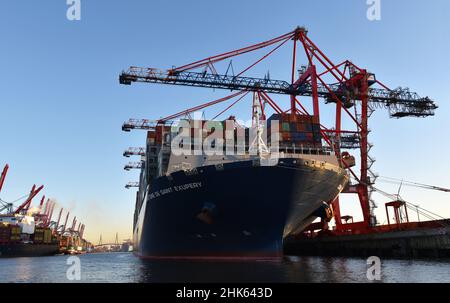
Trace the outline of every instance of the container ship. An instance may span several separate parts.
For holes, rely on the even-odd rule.
[[[233,116],[225,121],[214,121],[183,119],[178,122],[158,122],[147,133],[146,151],[143,156],[134,215],[134,237],[135,253],[142,257],[155,258],[280,258],[283,254],[283,238],[299,233],[318,217],[328,220],[334,215],[328,203],[334,200],[347,184],[348,176],[332,149],[323,145],[318,117],[296,114],[274,114],[266,122],[266,126],[258,125],[259,118],[252,127],[242,127]],[[215,147],[216,139],[209,141],[217,153],[212,155],[200,142],[205,138],[209,138],[214,133],[223,136],[230,144]],[[190,134],[179,143],[175,141],[184,132]],[[179,154],[180,145],[185,153]],[[204,127],[212,122],[213,127]]]
[[[341,135],[339,122],[331,129],[320,124],[319,97],[327,103],[336,103],[340,118],[340,110],[347,110],[357,91],[349,91],[349,86],[325,83],[312,60],[324,53],[315,53],[316,46],[308,39],[306,27],[298,27],[293,31],[266,41],[212,56],[180,66],[167,69],[131,66],[120,74],[119,82],[125,86],[136,82],[197,87],[231,91],[230,95],[221,98],[155,121],[154,125],[148,121],[131,120],[122,129],[148,129],[146,146],[142,158],[140,181],[129,185],[138,186],[134,219],[134,238],[135,252],[140,256],[158,258],[280,258],[283,254],[283,242],[286,237],[300,233],[318,217],[325,223],[333,217],[332,204],[350,181],[348,170],[354,157],[349,155],[344,162],[340,147]],[[293,45],[289,67],[290,81],[271,79],[268,72],[263,79],[247,75],[249,70],[264,61],[289,41]],[[245,127],[232,116],[224,121],[216,120],[248,94],[253,94],[251,126]],[[190,114],[233,98],[237,99],[212,119],[192,119]],[[246,68],[236,73],[231,60],[258,51],[268,51],[251,64],[239,62]],[[190,128],[191,141],[178,141],[180,123]],[[373,84],[374,79],[352,67],[351,72],[357,76],[359,83]],[[308,64],[297,67],[297,53],[301,46],[305,47]],[[289,96],[290,108],[286,109],[268,94]],[[220,138],[208,140],[213,132],[221,134],[226,146],[219,144]],[[187,149],[187,145],[194,149],[193,153],[179,154],[174,150]],[[328,67],[328,71],[339,79],[343,76],[335,74],[334,67]],[[222,152],[211,154],[209,145]],[[311,105],[304,106],[306,98],[311,99]],[[203,128],[204,123],[216,126]],[[328,58],[321,58],[322,62],[329,62]],[[226,68],[225,72],[219,73],[220,68]],[[339,97],[346,97],[344,103]]]
[[[159,120],[153,130],[149,132],[136,202],[134,241],[140,254],[147,256],[280,256],[283,243],[305,232],[314,235],[317,230],[340,236],[370,234],[392,228],[379,226],[374,212],[376,205],[371,193],[379,190],[374,186],[378,175],[371,170],[375,159],[368,154],[374,145],[367,140],[370,132],[368,121],[376,108],[387,108],[391,118],[420,117],[432,117],[438,107],[433,100],[401,87],[391,89],[377,78],[375,74],[347,60],[336,64],[310,39],[307,28],[298,27],[284,35],[168,69],[131,66],[120,74],[120,84],[145,83],[197,87],[237,92],[226,97],[206,103]],[[268,126],[278,120],[279,132],[278,145],[272,146],[272,139],[265,147],[278,154],[276,159],[268,162],[262,153],[264,145],[260,144],[256,155],[249,152],[254,144],[262,140],[246,140],[245,153],[238,155],[214,156],[207,154],[176,156],[171,153],[172,142],[164,134],[166,122],[250,92],[253,94],[252,126],[264,121],[268,109],[276,113],[267,120],[269,138],[273,130]],[[291,43],[290,80],[271,79],[268,72],[263,78],[247,75],[250,70],[268,60],[279,48]],[[364,221],[354,222],[352,216],[341,216],[339,196],[340,191],[354,196],[361,206]],[[239,62],[244,68],[235,73],[232,60],[250,53],[258,59],[250,64]],[[290,96],[290,109],[285,109],[268,94]],[[335,107],[327,113],[328,123],[324,123],[321,108],[325,105]],[[398,211],[403,202],[397,199],[388,204]],[[304,53],[305,64],[298,67],[298,52]],[[240,101],[240,97],[215,117],[220,115]],[[329,217],[334,217],[334,230],[330,232]],[[336,237],[330,250],[337,246],[342,238]],[[317,217],[323,218],[322,222],[312,222]],[[225,132],[234,132],[233,128],[226,127]],[[137,127],[146,130],[145,122]],[[353,152],[359,157],[356,162]],[[319,248],[323,241],[318,239]]]
[[[4,215],[0,217],[0,257],[19,257],[42,256],[55,255],[59,250],[59,244],[58,240],[50,228],[43,228],[35,227],[28,222],[22,222],[18,221],[16,216],[10,216]]]
[[[64,224],[60,224],[63,208],[60,209],[57,220],[53,221],[52,218],[56,203],[49,198],[44,204],[45,196],[42,196],[39,206],[31,207],[33,198],[37,196],[44,186],[37,187],[34,185],[23,203],[16,208],[13,204],[4,201],[0,198],[0,257],[23,257],[46,256],[54,255],[58,253],[67,253],[67,251],[76,248],[78,252],[83,250],[92,244],[83,239],[84,228],[84,224],[79,223],[76,229],[76,217],[74,217],[71,226],[67,226],[70,212],[67,213]],[[9,166],[6,164],[0,176],[0,192],[1,192]]]

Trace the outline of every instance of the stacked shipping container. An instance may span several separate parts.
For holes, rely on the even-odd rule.
[[[20,242],[20,227],[16,225],[6,224],[0,224],[0,243]]]
[[[297,146],[302,146],[306,148],[322,148],[322,137],[320,131],[320,124],[317,116],[304,115],[282,114],[273,114],[268,120],[268,128],[270,131],[272,124],[277,120],[279,124],[279,132],[280,146],[292,146],[293,144]]]

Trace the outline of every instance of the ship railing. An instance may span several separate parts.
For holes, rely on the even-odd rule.
[[[293,144],[289,145],[284,145],[279,147],[279,152],[283,152],[286,154],[296,154],[317,155],[324,155],[328,156],[334,154],[334,149],[327,146],[317,147],[306,146],[301,144],[300,145],[296,144]]]
[[[283,152],[286,154],[293,154],[316,155],[320,155],[329,156],[334,154],[334,149],[327,146],[314,147],[307,145],[298,144],[294,144],[285,145],[285,144],[278,146],[278,151],[274,145],[273,149],[269,144],[268,149],[272,152]],[[255,152],[251,152],[251,150],[248,144],[234,144],[230,154],[230,147],[224,145],[222,150],[224,155],[229,155],[233,153],[236,155],[254,155]],[[204,148],[202,144],[191,144],[191,151],[200,150],[204,151]],[[170,144],[164,144],[163,151],[167,153],[171,148]]]

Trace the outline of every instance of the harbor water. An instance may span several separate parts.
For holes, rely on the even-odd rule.
[[[129,282],[133,283],[142,282],[239,282],[289,282],[334,282],[338,283],[347,282],[365,283],[382,282],[409,282],[413,283],[422,282],[450,283],[450,260],[381,260],[380,280],[368,280],[367,273],[370,266],[364,258],[291,257],[286,257],[280,261],[198,261],[176,260],[164,261],[142,260],[136,257],[131,253],[97,253],[81,255],[77,259],[69,256],[60,256],[25,258],[6,258],[0,259],[0,282],[29,282],[33,283],[64,282],[70,283],[79,282]],[[79,277],[74,279],[73,270],[74,264],[79,264]]]

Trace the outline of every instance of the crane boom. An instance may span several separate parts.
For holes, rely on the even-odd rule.
[[[63,208],[61,208],[59,213],[55,229],[56,232],[58,230],[61,217],[63,210]]]
[[[51,207],[49,211],[48,217],[46,218],[45,225],[43,226],[48,227],[50,225],[54,210],[55,206],[55,202],[52,201]]]
[[[31,189],[30,194],[26,201],[23,203],[16,209],[15,214],[19,214],[21,211],[26,210],[28,209],[32,201],[32,200],[44,187],[43,185],[36,189],[36,188],[35,184],[32,188],[32,191]]]
[[[133,129],[142,129],[146,130],[155,129],[157,122],[157,121],[145,119],[129,119],[129,121],[123,123],[122,128],[123,131],[128,132]]]
[[[73,232],[74,231],[77,220],[76,219],[76,215],[73,219],[71,228],[69,229]]]
[[[188,86],[235,90],[258,91],[263,91],[270,93],[298,96],[313,96],[314,91],[310,83],[292,84],[283,80],[276,80],[248,77],[225,75],[187,71],[176,72],[170,71],[163,71],[153,68],[135,67],[131,67],[126,71],[122,72],[119,78],[121,84],[129,85],[133,82],[155,83]],[[391,116],[395,117],[416,116],[430,116],[434,115],[434,110],[438,108],[433,101],[427,97],[420,97],[417,93],[411,92],[407,89],[400,88],[395,90],[391,90],[382,88],[368,88],[368,94],[369,102],[380,103],[388,107],[392,110]],[[340,84],[331,84],[327,85],[319,83],[317,85],[317,92],[318,96],[331,101],[336,97],[346,100],[350,96],[357,100],[361,100],[364,96]]]
[[[145,148],[143,147],[129,147],[125,152],[124,150],[123,156],[125,157],[129,157],[133,155],[144,156],[145,156]]]
[[[1,192],[6,176],[7,172],[9,168],[9,166],[10,165],[6,164],[0,176],[0,192]]]
[[[124,170],[127,170],[128,171],[132,169],[141,169],[143,166],[142,161],[140,162],[130,162],[124,166]]]
[[[439,191],[446,192],[450,192],[450,189],[442,187],[426,184],[410,181],[404,180],[388,177],[379,177],[383,180],[379,180],[385,182],[398,184],[408,186],[416,187],[426,189]]]
[[[125,187],[127,189],[131,188],[132,187],[139,187],[139,182],[130,182],[126,184]]]

